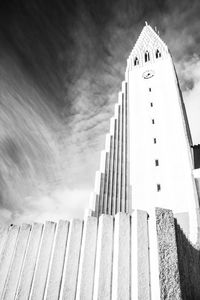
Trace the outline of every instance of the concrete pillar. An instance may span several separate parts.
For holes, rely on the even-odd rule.
[[[15,226],[10,226],[8,230],[8,234],[7,239],[5,243],[5,247],[3,249],[1,257],[0,266],[0,299],[2,299],[4,287],[6,283],[7,276],[9,276],[9,272],[12,262],[13,254],[15,249],[16,243],[17,238],[19,230],[19,226],[13,225]]]
[[[94,195],[95,193],[94,198],[94,205],[93,207],[95,208],[94,212],[94,216],[98,217],[99,213],[99,208],[100,202],[99,204],[100,199],[100,195],[101,181],[101,175],[100,171],[97,171],[95,177],[95,182]]]
[[[46,300],[50,300],[59,299],[60,289],[64,264],[64,260],[65,256],[68,234],[69,222],[67,221],[60,220],[57,227],[54,245],[52,253],[52,257],[50,265],[50,269],[47,284],[47,286],[45,298]]]
[[[131,210],[129,206],[128,191],[128,161],[127,163],[128,157],[128,138],[127,140],[128,132],[128,122],[127,118],[128,116],[127,99],[128,95],[127,94],[127,82],[123,82],[124,98],[124,137],[123,141],[124,147],[124,166],[123,170],[124,178],[123,177],[124,183],[124,190],[125,208],[125,212],[130,214]]]
[[[111,149],[112,147],[112,138],[110,134],[110,133],[106,135],[106,143],[105,147],[106,153],[106,161],[105,176],[104,193],[104,208],[103,213],[108,213],[108,209],[109,193],[110,175],[110,169],[112,157]]]
[[[99,201],[99,194],[98,196],[95,192],[91,192],[90,196],[89,205],[89,210],[92,212],[88,215],[91,215],[97,217],[98,217]]]
[[[111,207],[111,200],[112,190],[113,174],[113,162],[114,146],[114,139],[112,135],[110,138],[110,151],[109,168],[108,183],[107,200],[107,208],[106,213],[111,214],[112,214]]]
[[[24,300],[29,299],[30,289],[31,291],[31,285],[35,268],[41,238],[42,234],[43,225],[42,224],[34,223],[31,230],[30,237],[28,242],[27,249],[21,274],[16,295],[16,299]]]
[[[120,199],[121,201],[120,206],[120,210],[121,212],[125,212],[125,177],[125,151],[124,134],[124,112],[125,108],[124,107],[124,93],[122,93],[122,97],[121,114],[121,127],[122,125],[121,132],[121,188]]]
[[[100,184],[99,201],[99,214],[100,216],[103,212],[104,193],[105,177],[106,158],[106,152],[104,149],[102,152],[101,150],[100,165],[100,173],[101,175],[100,180]]]
[[[156,215],[157,233],[159,256],[159,267],[160,289],[161,295],[160,299],[164,300],[168,300],[172,299],[181,300],[182,298],[181,294],[180,279],[178,263],[178,259],[176,239],[175,230],[174,218],[173,214],[171,210],[162,209],[160,208],[156,208]]]
[[[58,299],[63,300],[65,299],[70,300],[74,300],[76,296],[77,281],[79,265],[80,253],[81,247],[82,233],[83,223],[81,220],[73,219],[70,223],[69,234],[66,253],[62,284],[60,298]]]
[[[30,232],[31,229],[31,225],[25,224],[23,224],[20,229],[17,240],[17,242],[13,259],[12,265],[10,269],[9,276],[7,280],[6,286],[4,288],[3,299],[8,300],[14,299],[15,297],[17,287],[21,273],[22,266],[27,245]]]
[[[101,173],[100,187],[99,202],[99,214],[100,216],[103,212],[103,201],[104,191],[105,175],[104,173]]]
[[[52,248],[55,234],[56,224],[52,222],[46,222],[45,225],[41,243],[38,259],[36,264],[36,268],[33,280],[32,288],[30,296],[30,299],[33,300],[43,299],[45,291],[46,284],[48,273],[49,266],[51,255]]]
[[[103,193],[103,204],[102,213],[106,213],[107,207],[107,198],[108,188],[108,184],[109,168],[109,163],[110,157],[109,152],[106,152],[105,168],[104,182]]]
[[[111,300],[111,291],[112,283],[111,285],[112,263],[113,240],[113,217],[109,215],[102,215],[99,219],[97,249],[96,259],[95,276],[94,291],[93,300],[99,300],[104,299]]]
[[[118,138],[117,140],[118,134],[118,123],[117,119],[115,119],[114,130],[114,139],[113,144],[114,142],[113,165],[112,183],[111,190],[111,209],[112,215],[115,215],[116,209],[116,191],[117,171],[117,161],[118,153],[117,155],[118,147]],[[118,106],[117,107],[118,109]]]
[[[122,97],[121,93],[119,93],[119,100],[120,104],[118,108],[118,126],[118,150],[117,167],[117,181],[116,185],[117,189],[116,196],[116,212],[118,212],[120,211],[121,197],[121,167],[122,157],[121,153],[122,145],[121,141],[122,133],[122,108],[121,101],[122,101],[121,97]]]
[[[146,212],[140,210],[136,210],[132,212],[131,221],[131,267],[132,271],[131,274],[132,278],[131,279],[131,298],[141,300],[151,300],[150,279],[150,272],[149,249],[149,244],[148,221],[148,216]]]
[[[89,217],[85,220],[84,225],[83,236],[81,250],[80,263],[79,267],[78,282],[76,300],[88,300],[92,299],[93,291],[94,273],[95,261],[96,251],[97,229],[97,218],[93,217]]]
[[[0,259],[1,261],[1,256],[3,249],[4,248],[8,233],[8,227],[6,226],[0,226]]]
[[[119,212],[115,217],[114,240],[113,266],[112,290],[112,300],[130,300],[130,215]]]
[[[114,117],[112,117],[110,121],[110,130],[111,138],[110,155],[110,161],[109,176],[108,193],[108,208],[107,212],[108,214],[112,214],[112,197],[113,183],[114,165],[114,158],[115,152],[114,154],[115,140],[114,136],[115,134],[115,123],[116,121]]]

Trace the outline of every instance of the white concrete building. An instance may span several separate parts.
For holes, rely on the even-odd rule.
[[[194,166],[193,161],[191,136],[181,92],[172,58],[167,46],[153,29],[146,23],[127,61],[127,67],[118,102],[115,108],[115,115],[111,121],[111,128],[106,140],[106,147],[102,154],[100,171],[97,175],[94,195],[91,208],[98,215],[102,213],[114,214],[119,211],[129,212],[133,209],[142,209],[151,214],[156,206],[173,210],[185,232],[194,243],[197,239],[198,227],[199,202],[193,175]]]

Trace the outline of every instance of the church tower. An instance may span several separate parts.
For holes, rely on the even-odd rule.
[[[167,46],[153,29],[146,23],[128,59],[124,82],[115,107],[115,113],[110,122],[110,131],[107,135],[105,149],[101,155],[100,170],[96,173],[95,189],[90,208],[93,215],[109,214],[114,215],[119,211],[129,213],[134,209],[139,209],[147,211],[149,215],[154,214],[155,207],[160,207],[170,209],[175,213],[178,221],[186,234],[195,243],[198,231],[198,221],[199,203],[193,173],[193,157],[191,149],[192,141],[182,96],[171,55]]]

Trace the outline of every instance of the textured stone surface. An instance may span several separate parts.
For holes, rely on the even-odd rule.
[[[178,267],[178,260],[176,240],[174,219],[172,211],[159,208],[156,208],[157,233],[158,240],[159,260],[159,274],[161,293],[161,299],[166,300],[173,300],[171,299],[181,300],[182,298],[181,296],[180,279]]]
[[[176,230],[176,234],[178,254],[178,261],[180,277],[181,288],[182,296],[183,300],[199,300],[200,298],[200,255],[199,246],[195,246],[191,244],[185,235],[180,227],[175,220]]]

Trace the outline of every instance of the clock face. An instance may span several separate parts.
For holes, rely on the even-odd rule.
[[[144,72],[142,76],[143,76],[144,79],[148,79],[153,77],[155,74],[156,73],[152,70],[148,70]]]

